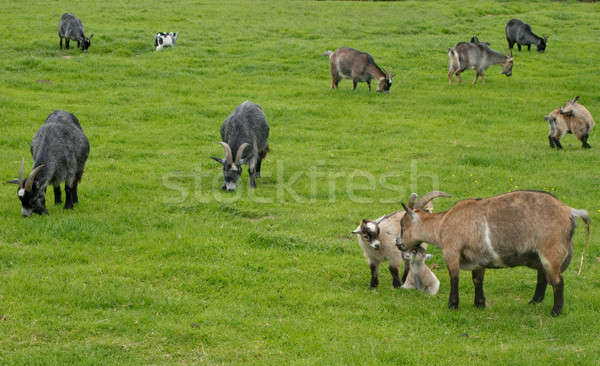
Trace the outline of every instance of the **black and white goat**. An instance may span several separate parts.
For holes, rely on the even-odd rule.
[[[164,47],[174,47],[176,41],[178,36],[178,32],[173,33],[173,32],[166,33],[162,32],[158,32],[155,36],[155,43],[156,51],[160,50]]]
[[[18,179],[7,182],[18,184],[18,196],[22,204],[21,212],[24,217],[28,217],[34,212],[38,214],[48,214],[45,204],[45,195],[47,186],[52,184],[54,188],[55,203],[61,203],[60,183],[65,181],[65,209],[72,209],[74,203],[78,203],[77,186],[81,179],[86,161],[89,154],[89,142],[83,131],[77,118],[71,113],[60,110],[52,113],[48,116],[45,122],[35,134],[30,148],[34,163],[32,171],[27,177],[23,178],[24,158],[21,164]]]
[[[257,104],[247,101],[236,107],[223,123],[220,130],[222,141],[218,143],[223,146],[226,156],[222,159],[215,157],[210,157],[221,164],[223,168],[224,183],[222,189],[229,191],[234,191],[242,171],[242,164],[248,165],[250,177],[250,186],[255,189],[256,185],[255,178],[260,176],[261,164],[269,149],[268,143],[269,129],[265,115],[261,107]],[[234,157],[232,151],[237,151]]]

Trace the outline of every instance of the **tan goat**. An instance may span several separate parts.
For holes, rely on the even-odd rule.
[[[572,100],[566,102],[564,106],[554,110],[547,116],[543,118],[550,123],[550,129],[548,138],[551,149],[555,147],[562,149],[560,141],[566,133],[573,133],[582,143],[582,148],[592,148],[587,142],[590,133],[595,123],[589,111],[582,105],[577,102],[579,97],[577,96]]]
[[[575,219],[581,217],[587,226],[586,248],[589,244],[589,214],[584,210],[577,210],[566,205],[549,193],[540,191],[517,191],[483,199],[469,199],[458,202],[447,212],[430,213],[422,209],[422,204],[438,196],[450,197],[445,192],[429,192],[419,201],[420,205],[403,206],[407,214],[401,220],[401,233],[396,243],[401,250],[412,250],[423,242],[427,242],[442,248],[445,261],[450,275],[451,287],[448,306],[452,308],[458,308],[459,300],[458,292],[459,274],[460,269],[472,271],[472,277],[475,288],[475,307],[485,307],[485,298],[483,292],[484,272],[486,268],[498,268],[518,266],[527,266],[538,270],[536,291],[530,303],[537,303],[543,300],[548,282],[552,285],[554,292],[554,305],[551,313],[553,317],[560,314],[564,300],[563,296],[564,282],[561,274],[569,265],[573,252],[572,236],[575,229]]]

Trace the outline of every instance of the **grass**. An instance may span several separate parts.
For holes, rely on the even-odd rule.
[[[53,205],[51,191],[48,195],[49,216],[22,219],[14,186],[5,186],[0,203],[0,363],[5,364],[433,364],[598,365],[600,314],[599,182],[600,138],[596,130],[589,139],[593,149],[584,151],[572,134],[563,139],[564,152],[549,149],[543,116],[577,94],[594,116],[600,115],[600,97],[597,92],[600,25],[599,5],[574,2],[531,2],[487,1],[419,2],[197,1],[181,3],[150,0],[134,2],[106,1],[26,1],[3,2],[4,33],[12,34],[0,47],[0,175],[6,180],[15,178],[22,155],[30,169],[29,142],[48,114],[63,108],[79,117],[92,147],[79,193],[80,203],[72,212]],[[485,286],[488,307],[483,311],[472,307],[473,291],[469,272],[461,272],[459,311],[446,309],[449,283],[440,249],[431,249],[442,286],[437,297],[392,289],[390,275],[383,269],[378,290],[369,290],[369,269],[351,232],[362,218],[373,218],[397,210],[412,190],[422,194],[434,188],[449,192],[454,198],[437,200],[435,209],[442,210],[463,198],[489,196],[517,189],[547,189],[570,206],[587,209],[592,217],[592,239],[581,276],[575,274],[585,238],[582,224],[575,233],[575,260],[565,273],[565,306],[561,317],[551,318],[551,289],[542,305],[527,305],[535,286],[536,272],[523,268],[487,271]],[[236,106],[248,98],[264,107],[271,129],[270,148],[256,191],[249,190],[246,171],[236,194],[220,193],[221,170],[209,156],[220,156],[219,125]],[[531,24],[537,34],[550,34],[547,53],[516,52],[512,78],[505,78],[496,65],[487,71],[487,85],[471,85],[472,71],[464,72],[464,85],[447,86],[447,48],[476,34],[496,49],[505,51],[504,24],[515,16]],[[341,81],[339,90],[329,90],[328,62],[321,52],[346,45],[370,52],[378,63],[398,74],[389,95],[369,93],[363,83],[353,93],[350,80]],[[60,15],[67,10],[77,14],[94,37],[89,52],[59,50],[57,32]],[[153,53],[153,34],[158,31],[180,31],[176,48]]]

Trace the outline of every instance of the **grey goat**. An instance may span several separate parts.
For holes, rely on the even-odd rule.
[[[89,142],[83,131],[77,118],[69,112],[58,110],[50,114],[34,136],[30,148],[34,163],[31,173],[24,179],[23,174],[24,158],[21,164],[18,179],[7,182],[18,184],[18,196],[22,204],[21,212],[24,217],[28,217],[34,212],[40,214],[48,213],[45,204],[45,195],[47,186],[52,184],[54,188],[55,203],[61,203],[61,195],[60,186],[61,182],[65,182],[65,209],[72,209],[74,203],[78,203],[77,186],[81,179],[89,152]]]
[[[236,107],[223,123],[220,130],[222,141],[218,143],[223,146],[226,156],[222,159],[215,157],[210,157],[221,164],[223,168],[224,183],[222,189],[229,191],[234,191],[242,171],[242,164],[248,165],[250,178],[250,186],[254,188],[256,185],[255,178],[260,176],[261,164],[269,149],[268,143],[269,129],[265,115],[261,107],[257,104],[247,101]],[[232,151],[237,151],[234,157]]]
[[[87,50],[90,46],[90,41],[93,36],[92,33],[89,37],[85,37],[83,25],[80,19],[71,13],[64,13],[61,17],[59,25],[59,30],[58,34],[60,39],[60,47],[62,50],[62,42],[65,37],[65,45],[66,49],[69,49],[69,43],[71,39],[77,41],[78,47],[83,51]]]

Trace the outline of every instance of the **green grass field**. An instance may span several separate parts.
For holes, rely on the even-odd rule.
[[[30,140],[50,112],[62,108],[78,116],[92,147],[79,191],[80,203],[71,212],[54,205],[51,188],[46,198],[50,215],[22,219],[15,185],[4,185],[0,207],[0,364],[267,364],[346,365],[353,364],[470,365],[600,365],[600,188],[600,135],[596,129],[590,137],[591,150],[583,150],[573,134],[563,138],[563,152],[549,149],[544,115],[576,95],[597,119],[600,115],[599,70],[600,6],[578,2],[434,1],[383,2],[241,1],[83,1],[6,1],[2,2],[4,40],[0,45],[0,175],[5,181],[16,177],[22,156],[31,170]],[[432,248],[434,271],[442,283],[437,297],[392,288],[387,266],[382,266],[378,290],[369,290],[370,273],[352,231],[362,218],[374,218],[398,210],[411,192],[425,193],[436,188],[454,196],[435,200],[436,210],[444,210],[460,199],[489,196],[518,189],[546,189],[571,207],[587,209],[592,217],[592,238],[581,275],[577,276],[577,265],[584,246],[584,225],[576,230],[574,259],[565,274],[565,306],[561,317],[551,318],[552,289],[541,305],[527,305],[535,289],[536,273],[526,267],[487,271],[485,286],[488,307],[484,311],[472,307],[474,292],[470,272],[461,272],[459,311],[448,311],[449,279],[439,248]],[[263,106],[271,128],[270,147],[257,190],[250,191],[246,168],[236,194],[221,193],[222,170],[209,156],[223,156],[218,128],[229,113],[246,98]],[[497,65],[487,70],[487,85],[471,85],[473,71],[465,71],[463,85],[447,85],[447,48],[476,34],[500,52],[507,48],[503,27],[511,17],[527,21],[538,35],[549,34],[547,53],[516,51],[512,78],[505,77]],[[330,90],[329,62],[322,52],[346,45],[370,52],[380,65],[397,73],[390,94],[369,93],[364,82],[353,93],[351,80],[341,81],[339,90]],[[66,10],[75,13],[94,36],[89,52],[58,49],[58,21]],[[180,31],[176,47],[154,53],[153,38],[156,31]]]

